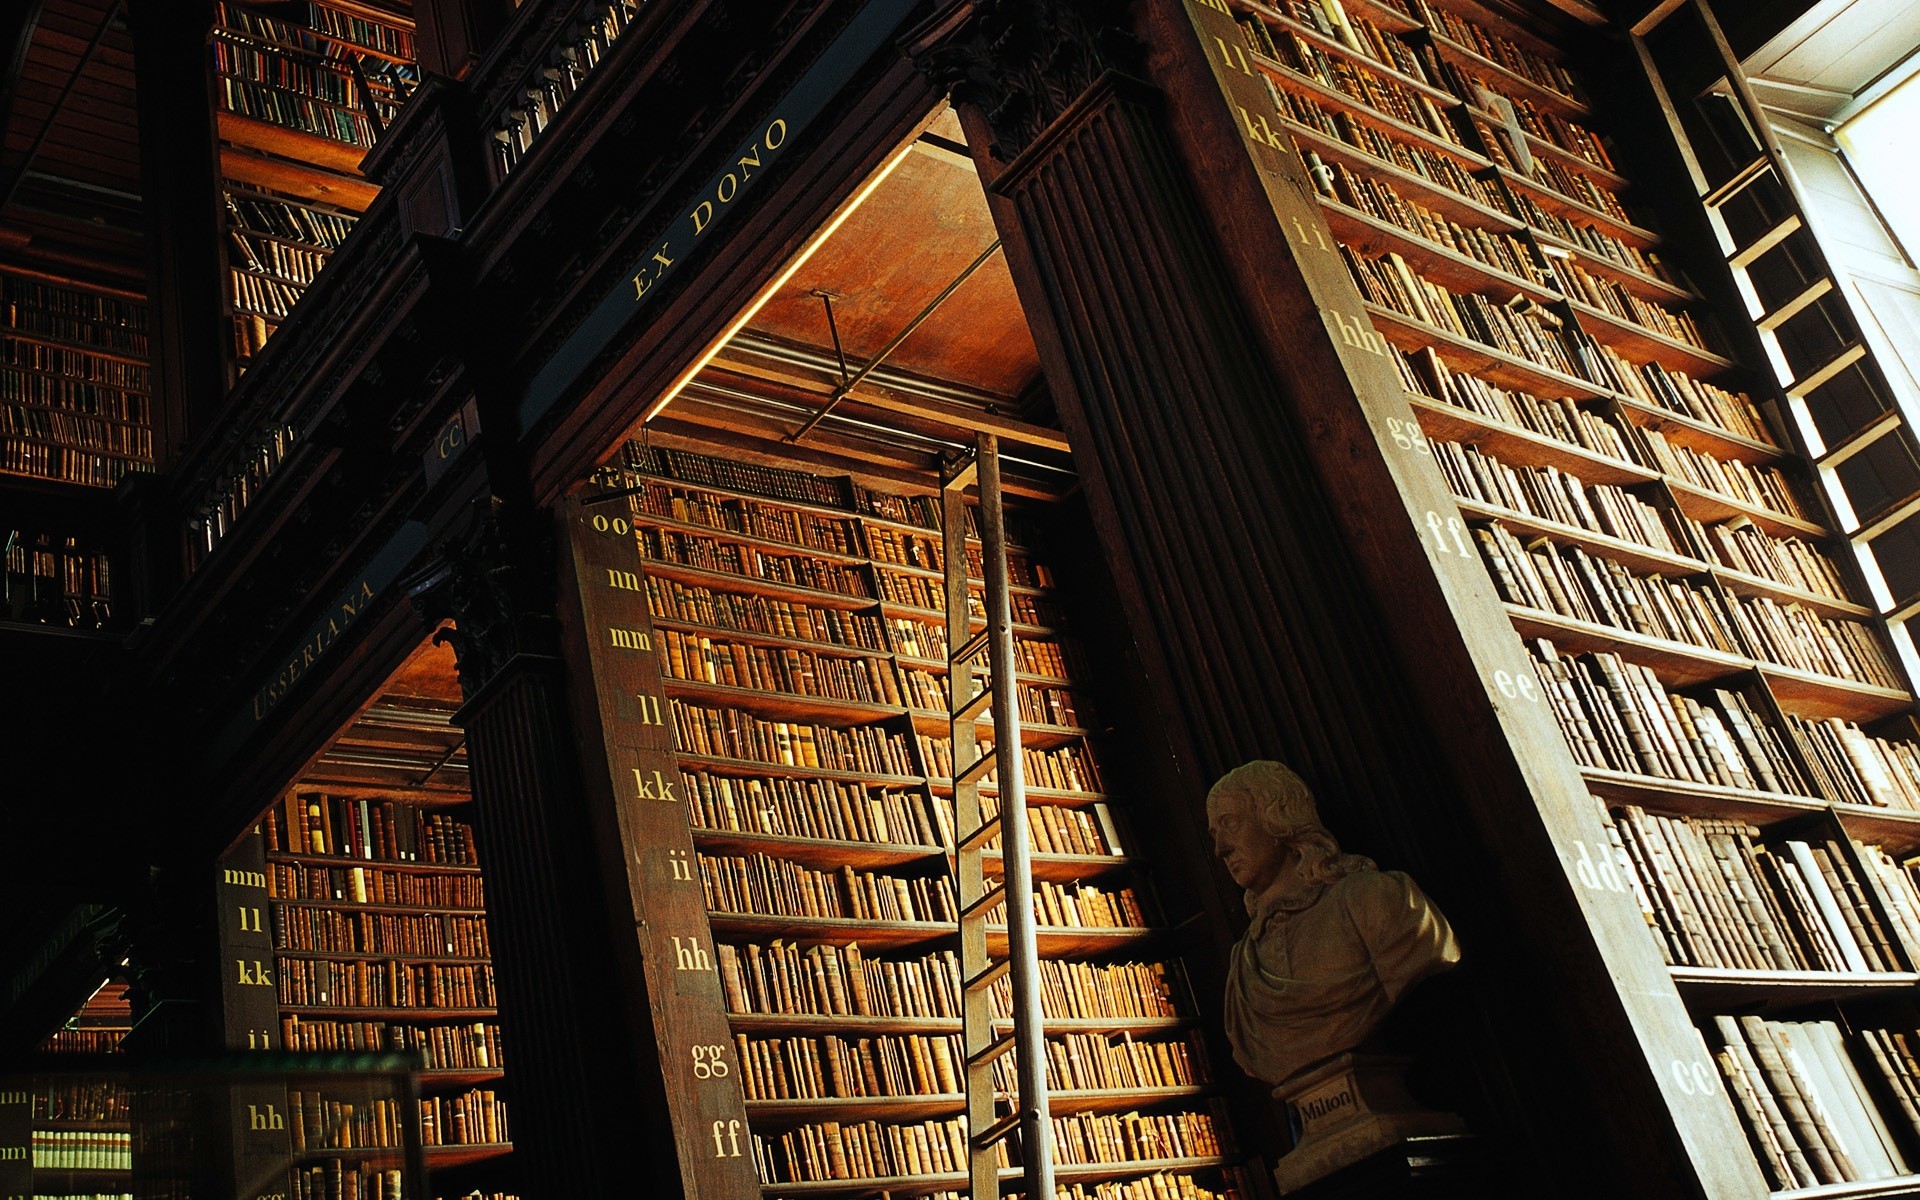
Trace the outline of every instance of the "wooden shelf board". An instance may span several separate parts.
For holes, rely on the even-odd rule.
[[[1686,998],[1692,1003],[1724,1012],[1730,1008],[1781,1007],[1852,996],[1909,991],[1920,981],[1920,974],[1909,972],[1759,971],[1728,968],[1682,967],[1670,967],[1671,976]]]
[[[928,659],[897,652],[894,657],[901,665],[945,673],[949,668],[949,664],[946,660]],[[1065,678],[1041,675],[1018,671],[1015,676],[1017,682],[1030,683],[1046,686],[1063,687],[1073,687],[1072,681]]]
[[[945,577],[944,570],[875,558],[870,560],[874,569],[941,582],[944,586]],[[1020,594],[1038,596],[1047,594],[1048,589],[1036,585],[1008,582],[1009,594]],[[969,590],[982,591],[985,581],[969,574],[968,584],[980,586]]]
[[[961,1017],[901,1017],[848,1014],[728,1014],[729,1021],[736,1032],[787,1031],[842,1034],[877,1033],[947,1034],[961,1032]],[[1189,1017],[1132,1017],[1064,1018],[1046,1016],[1043,1023],[1047,1033],[1140,1033],[1170,1031],[1192,1027],[1197,1019]],[[1011,1028],[1011,1018],[995,1018],[995,1027]]]
[[[1911,707],[1914,699],[1905,691],[1823,675],[1814,674],[1763,661],[1758,664],[1783,708],[1799,716],[1816,718],[1835,717],[1864,722],[1895,714]]]
[[[940,625],[944,630],[946,621],[946,612],[934,609],[928,609],[889,600],[881,600],[880,604],[884,614],[906,617]],[[1016,635],[1024,635],[1031,638],[1048,638],[1058,636],[1059,631],[1051,627],[1025,623],[1014,619],[1010,626]],[[969,616],[969,626],[974,629],[985,628],[985,617]]]
[[[1594,768],[1580,769],[1590,791],[1606,800],[1630,803],[1667,813],[1739,816],[1757,825],[1765,825],[1825,811],[1830,806],[1823,800],[1796,795],[1708,784]]]
[[[1661,477],[1655,471],[1490,417],[1479,412],[1410,392],[1406,395],[1429,439],[1476,444],[1503,461],[1555,467],[1585,482],[1629,486],[1649,483]]]
[[[728,499],[742,500],[837,519],[876,520],[849,508],[809,501],[778,498],[717,484],[693,482],[645,472],[628,472],[644,482],[657,484],[670,488],[704,493]],[[585,502],[588,506],[597,507],[598,503],[615,503],[611,501],[596,502],[592,496],[587,496]]]
[[[1420,276],[1456,291],[1470,291],[1500,298],[1502,302],[1518,293],[1546,304],[1562,298],[1556,287],[1518,275],[1445,246],[1430,241],[1416,233],[1331,198],[1321,196],[1320,208],[1337,240],[1370,257],[1391,251],[1401,254]]]
[[[964,1174],[955,1173],[762,1184],[761,1192],[765,1197],[846,1196],[906,1196],[948,1188],[964,1188],[968,1180]],[[1055,1180],[1065,1183],[1111,1178],[1122,1178],[1166,1172],[1194,1172],[1229,1165],[1237,1160],[1226,1156],[1202,1156],[1080,1164],[1056,1163]],[[1015,1182],[1021,1177],[1017,1167],[1000,1170],[1003,1183]]]
[[[1456,501],[1462,514],[1470,518],[1494,519],[1517,533],[1548,537],[1552,540],[1578,546],[1641,571],[1683,576],[1706,574],[1709,565],[1704,562],[1546,518],[1471,499],[1457,497]]]
[[[1377,331],[1400,350],[1432,349],[1453,368],[1512,389],[1524,391],[1545,398],[1586,399],[1606,394],[1605,388],[1510,352],[1504,351],[1430,324],[1369,300],[1362,302]]]
[[[1036,804],[1056,804],[1075,806],[1107,800],[1105,792],[1085,792],[1029,786],[1024,790],[1029,802]],[[952,779],[935,776],[926,781],[931,789],[942,794],[952,794]],[[997,786],[989,782],[981,788],[983,794],[998,795]]]
[[[682,750],[677,755],[682,768],[697,768],[738,776],[776,776],[826,779],[862,783],[914,785],[927,783],[924,778],[916,776],[899,776],[876,772],[852,771],[762,762],[719,756],[705,755]]]
[[[1770,1194],[1770,1200],[1868,1200],[1879,1197],[1910,1196],[1920,1193],[1920,1175],[1903,1175],[1888,1179],[1852,1182],[1776,1191]]]
[[[695,843],[700,849],[746,854],[760,853],[798,862],[817,869],[832,869],[844,865],[859,868],[894,866],[926,860],[947,853],[942,847],[904,843],[880,843],[787,836],[728,830],[720,830],[694,825],[691,830]]]
[[[1481,72],[1488,77],[1481,80],[1491,85],[1490,90],[1509,95],[1513,94],[1583,123],[1592,118],[1592,111],[1585,102],[1533,81],[1459,43],[1453,41],[1437,30],[1427,27],[1427,35],[1443,57],[1469,72]]]
[[[803,944],[827,943],[842,944],[856,942],[865,948],[903,949],[922,946],[957,937],[957,924],[952,922],[878,921],[857,920],[852,918],[741,914],[710,911],[709,920],[716,935],[755,938],[781,938]]]
[[[840,727],[867,725],[900,717],[903,713],[899,707],[881,703],[820,697],[680,679],[672,676],[662,676],[663,687],[667,695],[706,704],[722,705],[774,719],[796,720]]]
[[[816,559],[848,566],[864,566],[870,560],[853,553],[819,548],[799,543],[792,543],[745,532],[643,512],[630,512],[629,519],[636,525],[713,539],[751,547],[775,553]],[[837,519],[852,520],[850,516],[843,515]]]
[[[1392,184],[1400,194],[1465,225],[1487,229],[1517,232],[1526,226],[1519,218],[1371,154],[1332,135],[1295,121],[1283,114],[1278,119],[1303,154],[1310,151]]]
[[[656,629],[668,629],[716,640],[727,640],[802,650],[839,657],[889,658],[889,653],[884,649],[872,649],[831,642],[825,642],[779,634],[708,625],[680,618],[654,615],[651,622]]]
[[[1715,352],[1669,336],[1641,325],[1630,318],[1616,315],[1578,298],[1569,298],[1582,328],[1602,344],[1613,346],[1633,361],[1658,363],[1665,367],[1698,376],[1712,376],[1737,368],[1733,361]]]
[[[1861,604],[1807,591],[1735,569],[1714,564],[1712,572],[1732,593],[1771,597],[1782,603],[1794,603],[1826,615],[1870,619],[1874,616],[1873,610]]]
[[[1396,140],[1415,143],[1426,149],[1452,157],[1470,174],[1493,168],[1493,162],[1458,142],[1449,140],[1395,115],[1375,108],[1365,102],[1275,60],[1249,52],[1254,65],[1277,85],[1309,98],[1324,108],[1338,110]],[[1445,103],[1452,106],[1460,105],[1459,99],[1448,96]]]
[[[1768,534],[1778,537],[1796,537],[1815,541],[1831,537],[1831,531],[1812,521],[1751,504],[1689,482],[1676,476],[1667,476],[1667,481],[1682,511],[1697,520],[1708,523],[1744,517]]]
[[[512,1143],[499,1143],[428,1145],[421,1148],[427,1166],[437,1169],[449,1169],[503,1157],[512,1153]],[[296,1149],[293,1156],[299,1161],[339,1159],[358,1163],[399,1165],[404,1159],[405,1151],[399,1147],[323,1148]]]
[[[426,1006],[404,1007],[363,1007],[295,1004],[280,1002],[279,1007],[281,1013],[309,1017],[409,1021],[475,1020],[498,1017],[498,1010],[494,1008],[455,1008]]]
[[[1656,249],[1662,244],[1659,236],[1651,231],[1588,205],[1518,171],[1504,167],[1495,167],[1498,176],[1514,188],[1526,191],[1541,208],[1571,222],[1584,223],[1618,240],[1641,250]]]
[[[478,874],[482,868],[476,865],[459,865],[357,858],[340,855],[328,855],[271,851],[266,854],[267,861],[306,866],[337,867],[363,866],[418,873],[445,873]]]
[[[1652,668],[1669,688],[1720,682],[1755,669],[1755,662],[1737,655],[1617,629],[1612,627],[1512,604],[1505,605],[1516,629],[1524,637],[1546,637],[1564,652],[1613,652],[1630,661]]]
[[[428,963],[442,965],[491,965],[491,957],[443,955],[424,953],[337,951],[274,947],[275,957],[305,961],[350,961]]]
[[[1532,230],[1534,236],[1542,245],[1567,251],[1588,273],[1604,277],[1618,283],[1642,298],[1656,302],[1680,304],[1699,304],[1703,299],[1692,290],[1649,274],[1554,233],[1536,228]]]
[[[1271,27],[1298,34],[1310,43],[1341,58],[1368,73],[1426,96],[1440,107],[1459,106],[1463,100],[1446,89],[1406,74],[1396,67],[1355,50],[1342,41],[1311,26],[1294,20],[1277,9],[1258,3],[1245,5]],[[1419,27],[1403,14],[1395,13],[1396,23],[1406,24],[1409,29]],[[1362,14],[1373,20],[1372,12]],[[1385,22],[1375,20],[1375,24],[1384,26]]]
[[[965,1109],[965,1096],[958,1093],[869,1097],[831,1097],[796,1099],[747,1099],[746,1109],[758,1129],[764,1124],[777,1128],[823,1119],[845,1121],[861,1120],[914,1121],[959,1115]],[[1211,1089],[1200,1085],[1150,1086],[1135,1089],[1049,1090],[1049,1107],[1056,1114],[1123,1112],[1206,1096]]]
[[[323,172],[342,177],[340,183],[365,189],[372,196],[378,193],[378,188],[366,182],[360,171],[360,164],[369,152],[366,148],[321,135],[280,125],[272,121],[220,109],[216,114],[216,127],[219,138],[228,145],[284,159],[309,174]]]
[[[98,346],[94,344],[42,333],[19,327],[7,327],[0,335],[0,340],[28,342],[81,352],[90,356],[150,368],[150,358],[143,352]],[[102,387],[113,387],[113,385],[97,384]],[[113,390],[132,390],[116,388]]]
[[[1023,721],[1020,725],[1023,745],[1030,748],[1049,749],[1079,742],[1090,736],[1091,730],[1077,726],[1065,726]],[[909,711],[917,732],[943,739],[950,736],[950,721],[948,713],[911,707]],[[993,723],[990,717],[981,717],[975,725],[984,730],[991,730]]]
[[[1661,431],[1669,440],[1723,459],[1736,459],[1749,463],[1768,463],[1782,458],[1784,453],[1779,446],[1753,439],[1627,395],[1614,394],[1621,409],[1634,424]]]
[[[0,432],[0,439],[48,446],[70,451],[95,455],[106,458],[117,459],[151,468],[153,463],[151,455],[144,455],[134,452],[92,447],[55,435],[47,436],[21,432]],[[7,403],[0,400],[0,405]]]
[[[853,610],[871,608],[878,602],[872,597],[851,595],[733,573],[649,558],[644,560],[645,573],[724,591],[743,592],[819,606]]]

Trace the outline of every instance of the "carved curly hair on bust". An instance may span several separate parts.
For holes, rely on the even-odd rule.
[[[1314,796],[1304,781],[1286,765],[1269,759],[1248,762],[1226,774],[1209,790],[1206,802],[1209,824],[1224,812],[1247,812],[1261,829],[1278,841],[1293,845],[1300,857],[1298,872],[1303,890],[1315,893],[1356,872],[1377,869],[1374,861],[1364,856],[1343,853],[1332,833],[1320,823]]]

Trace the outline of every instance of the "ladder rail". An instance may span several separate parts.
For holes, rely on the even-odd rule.
[[[1054,1178],[1029,841],[997,438],[981,433],[970,461],[949,472],[942,486],[943,561],[948,633],[950,725],[956,836],[953,862],[958,892],[969,1187],[976,1200],[999,1196],[998,1143],[1017,1129],[1021,1135],[1023,1188],[1029,1197],[1052,1197]],[[986,619],[983,633],[972,633],[967,568],[967,488],[978,488]],[[1013,1029],[1009,1035],[996,1030],[990,994],[1003,976],[1009,977],[1013,999]],[[1014,1054],[1015,1084],[1011,1112],[997,1113],[996,1063],[1010,1051]],[[996,961],[988,950],[987,911],[1003,900],[1009,955]],[[984,868],[984,844],[999,832],[1003,868],[998,886],[989,887]],[[979,794],[989,764],[996,775],[1000,801],[997,815],[987,818]],[[991,762],[981,754],[977,723],[985,705],[991,711],[994,732]]]

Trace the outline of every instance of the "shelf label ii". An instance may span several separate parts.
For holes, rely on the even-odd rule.
[[[758,1193],[736,1053],[728,1021],[675,747],[674,712],[648,607],[646,570],[627,497],[596,503],[575,494],[565,506],[579,611],[577,643],[569,648],[569,660],[586,662],[600,721],[598,762],[589,750],[585,771],[606,781],[593,803],[610,803],[619,834],[635,932],[685,1193],[690,1197],[731,1197]]]
[[[706,184],[695,191],[689,207],[667,220],[655,242],[644,250],[615,285],[528,383],[519,403],[520,427],[527,430],[545,414],[599,353],[613,343],[672,273],[676,273],[742,207],[745,196],[765,179],[860,68],[889,43],[917,0],[870,0],[791,87],[769,105],[753,107],[767,114],[724,157]],[[679,190],[678,181],[667,190]]]

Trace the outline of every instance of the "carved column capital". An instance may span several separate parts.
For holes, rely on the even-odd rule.
[[[453,625],[435,634],[435,641],[452,643],[463,695],[471,701],[516,655],[558,656],[560,626],[555,614],[557,556],[552,526],[541,511],[491,498],[478,507],[470,526],[442,542],[428,565],[408,586],[415,609],[430,626],[451,618]]]
[[[918,68],[958,103],[976,107],[985,117],[996,139],[988,150],[1001,162],[1011,162],[1097,80],[1111,71],[1141,77],[1145,51],[1126,26],[1128,4],[1099,0],[956,0],[920,27],[908,39],[907,50]]]

